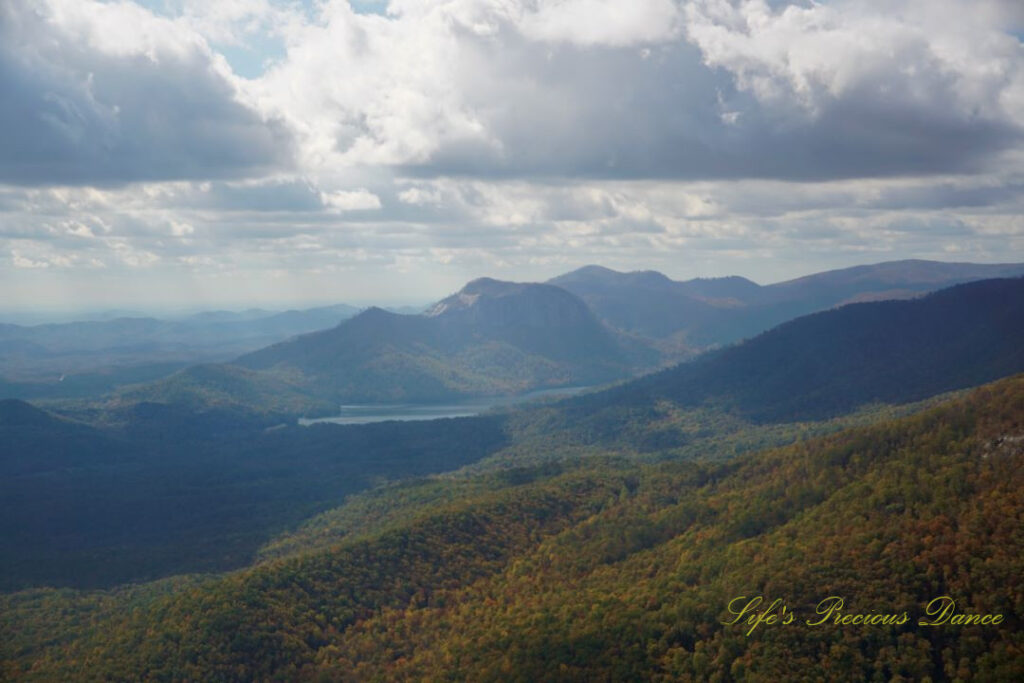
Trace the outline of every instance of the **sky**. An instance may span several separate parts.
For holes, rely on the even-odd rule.
[[[1024,4],[1016,0],[838,0],[826,2],[691,0],[193,0],[3,0],[0,4],[0,310],[251,306],[301,303],[422,303],[441,298],[477,276],[539,281],[593,262],[620,270],[656,269],[678,279],[739,274],[765,284],[832,268],[907,258],[996,263],[1024,261]]]

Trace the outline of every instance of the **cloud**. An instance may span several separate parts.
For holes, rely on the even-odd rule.
[[[531,38],[555,42],[568,42],[585,46],[595,45],[621,47],[661,42],[675,38],[678,34],[683,19],[677,3],[670,0],[636,0],[626,3],[609,0],[563,0],[559,2],[541,2],[524,12],[519,22],[525,35]]]
[[[290,135],[280,123],[263,118],[240,101],[229,70],[197,35],[168,20],[159,18],[133,5],[61,0],[41,4],[12,0],[0,6],[0,160],[0,181],[12,184],[105,184],[157,179],[242,177],[263,174],[289,163]]]
[[[427,177],[729,180],[739,178],[806,180],[984,172],[1021,144],[1024,121],[1024,58],[1011,28],[1020,14],[1010,3],[901,0],[895,13],[871,1],[816,4],[713,0],[638,0],[627,5],[613,0],[392,0],[386,14],[358,13],[346,0],[328,0],[313,14],[264,0],[235,0],[215,6],[186,1],[173,16],[159,17],[131,4],[103,4],[85,0],[49,0],[38,12],[20,0],[5,6],[0,53],[0,90],[11,95],[0,108],[0,181],[23,184],[84,183],[274,176],[289,168],[349,191],[366,184],[351,179],[374,167],[396,176]],[[272,35],[285,49],[259,78],[241,80],[208,44],[240,44]]]
[[[411,181],[396,192],[380,186],[367,189],[381,204],[379,209],[337,213],[278,203],[273,210],[223,209],[197,202],[197,197],[220,194],[219,183],[168,183],[97,190],[90,188],[25,189],[13,204],[22,208],[0,216],[0,279],[12,290],[43,296],[29,274],[62,273],[70,285],[64,296],[149,299],[170,296],[155,288],[158,282],[190,302],[200,291],[225,301],[271,301],[292,297],[346,301],[426,301],[482,274],[513,279],[543,279],[593,261],[621,269],[658,269],[676,277],[741,274],[766,283],[813,270],[909,257],[979,261],[1013,261],[1024,249],[1024,194],[1010,182],[950,177],[940,179],[848,181],[800,184],[773,181],[698,182],[656,181],[593,181],[558,184],[517,180],[444,179]],[[989,186],[1005,188],[987,202],[950,208],[940,199],[990,192]],[[398,198],[411,190],[437,201],[426,215]],[[93,283],[100,274],[122,284],[102,295]],[[277,184],[264,187],[272,195]]]
[[[777,139],[789,141],[791,163],[807,169],[795,177],[809,177],[817,159],[826,177],[857,177],[977,171],[1009,146],[1019,146],[1024,118],[1017,104],[1024,89],[1024,74],[1019,39],[972,16],[973,9],[960,2],[896,3],[897,12],[868,11],[864,3],[841,2],[803,7],[789,6],[778,12],[759,0],[736,3],[702,0],[687,4],[687,37],[700,48],[706,65],[731,74],[739,91],[750,94],[787,129]]]
[[[902,2],[898,13],[883,12],[865,3],[841,2],[803,6],[750,0],[745,2],[648,0],[627,4],[610,0],[529,1],[525,0],[394,0],[385,16],[358,14],[344,2],[325,3],[318,20],[288,31],[286,56],[253,86],[263,110],[288,120],[299,135],[306,169],[385,166],[399,175],[426,177],[453,175],[478,178],[711,179],[749,178],[803,180],[984,172],[1009,149],[1020,147],[1024,122],[1024,59],[997,2],[976,13],[963,2],[946,2],[939,13],[931,3]]]
[[[0,275],[6,289],[35,293],[41,277],[65,273],[71,294],[84,297],[97,273],[135,278],[140,298],[190,280],[219,293],[276,298],[298,295],[356,301],[431,298],[480,275],[539,280],[592,261],[623,269],[657,268],[677,277],[740,273],[766,282],[817,269],[905,257],[990,261],[1019,259],[1024,250],[1023,90],[1020,3],[985,0],[833,0],[827,3],[694,0],[395,0],[387,4],[327,0],[304,7],[283,0],[165,1],[162,16],[127,3],[47,0],[39,8],[13,0],[0,5]],[[257,69],[243,77],[226,55],[236,48],[252,53]]]
[[[322,194],[321,198],[326,207],[335,212],[367,210],[372,210],[381,208],[380,198],[365,189],[360,189],[353,191],[336,191]]]

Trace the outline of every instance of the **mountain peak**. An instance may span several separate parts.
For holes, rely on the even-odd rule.
[[[354,318],[376,318],[396,315],[378,306],[371,306],[359,312]]]
[[[587,265],[558,277],[565,278],[576,276],[589,277],[612,277],[622,275],[623,273],[600,265],[593,264]]]
[[[527,285],[507,281],[503,281],[488,277],[480,277],[469,282],[460,290],[459,294],[480,295],[500,295],[509,293],[520,290]]]
[[[402,315],[371,307],[333,329],[304,335],[236,359],[238,365],[275,374],[281,380],[310,387],[310,395],[335,401],[436,401],[458,396],[517,392],[536,388],[596,383],[620,378],[629,372],[629,361],[615,339],[579,298],[563,288],[547,284],[510,282],[479,277],[422,314]]]
[[[634,286],[662,288],[671,286],[675,283],[668,277],[659,271],[649,270],[622,272],[597,265],[589,265],[548,280],[549,284],[560,286],[571,286],[575,285],[592,286]]]
[[[535,288],[545,287],[545,285],[529,283],[518,283],[498,280],[487,277],[481,277],[471,281],[456,293],[438,302],[424,314],[428,317],[434,317],[457,310],[463,310],[476,306],[481,299],[492,299],[520,294]]]

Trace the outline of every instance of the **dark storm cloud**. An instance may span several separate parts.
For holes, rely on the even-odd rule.
[[[288,163],[291,138],[282,125],[264,120],[236,100],[233,87],[214,66],[212,54],[199,42],[175,41],[176,36],[160,36],[145,48],[98,49],[89,39],[93,25],[78,33],[73,22],[59,22],[45,10],[15,0],[0,7],[0,182],[22,185],[65,184],[108,184],[147,180],[241,177],[264,173]]]
[[[1023,131],[1015,121],[1003,116],[961,110],[950,105],[957,85],[924,55],[907,55],[909,61],[853,84],[837,94],[817,93],[812,113],[793,100],[764,101],[738,88],[731,72],[703,64],[701,50],[684,41],[651,49],[558,45],[542,48],[507,29],[499,39],[472,37],[477,58],[462,66],[466,98],[494,140],[460,140],[442,145],[426,162],[407,165],[401,170],[413,176],[527,177],[679,180],[763,178],[806,181],[979,172],[998,154],[1021,143]],[[917,83],[911,88],[901,67],[918,66]]]

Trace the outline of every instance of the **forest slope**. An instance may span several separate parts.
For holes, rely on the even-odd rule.
[[[20,643],[7,662],[8,672],[46,678],[84,670],[93,678],[327,679],[537,680],[794,678],[1018,680],[1024,673],[1024,591],[1018,579],[1024,572],[1024,378],[1018,375],[913,417],[860,428],[715,466],[681,463],[648,466],[584,463],[566,471],[433,505],[377,532],[324,550],[287,557],[106,618],[65,644]],[[730,625],[727,605],[739,596],[779,598],[798,619],[794,624]],[[945,595],[955,600],[959,610],[1002,616],[997,625],[918,625],[930,600]],[[843,613],[895,614],[897,624],[808,624],[820,602],[831,595],[845,598]],[[36,598],[9,599],[4,633],[29,631]]]
[[[552,285],[511,283],[484,278],[475,280],[422,315],[398,315],[374,307],[329,330],[312,333],[242,356],[234,362],[247,368],[284,376],[317,396],[340,402],[430,402],[471,395],[510,394],[539,388],[599,383],[628,376],[634,366],[626,351],[577,297]]]
[[[1024,264],[981,264],[904,260],[826,271],[783,282],[762,286],[742,277],[699,278],[685,281],[675,281],[654,270],[622,273],[597,266],[588,266],[557,277],[549,281],[572,292],[584,300],[602,320],[615,328],[655,338],[674,337],[691,346],[699,347],[732,343],[755,335],[791,319],[847,303],[910,298],[957,284],[984,279],[1024,276]]]

